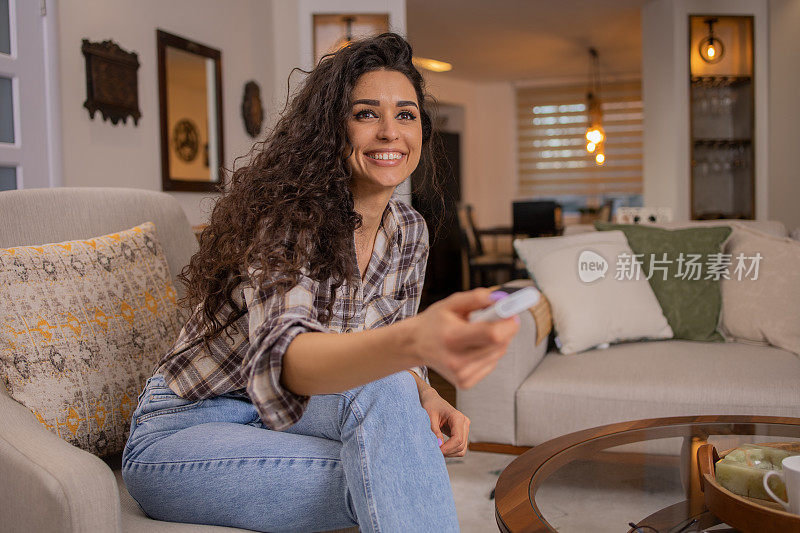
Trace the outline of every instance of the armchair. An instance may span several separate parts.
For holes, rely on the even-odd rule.
[[[4,387],[0,386],[0,503],[2,510],[1,531],[46,533],[145,532],[235,532],[241,529],[166,522],[149,519],[129,494],[121,477],[119,454],[101,459],[66,442],[43,427],[28,409],[10,397]],[[0,192],[0,248],[82,239],[126,229],[148,220],[155,223],[178,293],[182,296],[181,286],[174,278],[198,247],[187,218],[176,200],[167,194],[140,190],[115,188],[62,188]]]

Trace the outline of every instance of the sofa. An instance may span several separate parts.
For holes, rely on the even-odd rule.
[[[690,415],[742,414],[800,417],[800,355],[777,347],[743,342],[702,342],[675,340],[624,342],[564,356],[544,337],[537,342],[536,323],[531,313],[522,313],[519,332],[494,370],[480,382],[468,390],[457,390],[457,407],[471,419],[470,442],[472,449],[519,452],[553,438],[580,430],[629,420]],[[785,225],[775,221],[736,221],[751,228],[777,236],[787,237]],[[666,228],[729,224],[730,221],[667,223]],[[639,447],[638,452],[670,453],[674,448],[652,445]],[[592,225],[567,227],[566,235],[596,230]]]
[[[27,408],[10,397],[4,387],[0,386],[0,530],[4,532],[71,533],[152,532],[224,532],[243,531],[235,528],[174,523],[153,520],[147,517],[129,494],[120,474],[120,454],[101,458],[68,443],[46,429]],[[197,242],[187,218],[176,200],[168,194],[140,190],[113,188],[61,188],[2,192],[0,198],[0,249],[89,238],[130,228],[148,220],[155,224],[178,295],[182,295],[181,285],[174,279],[197,248]],[[353,528],[343,531],[359,531]]]

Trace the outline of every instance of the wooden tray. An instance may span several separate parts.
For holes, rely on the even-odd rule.
[[[768,531],[785,532],[800,532],[800,516],[787,512],[777,503],[738,495],[726,489],[715,480],[715,463],[733,450],[725,450],[720,456],[712,444],[704,444],[698,448],[697,457],[701,489],[704,495],[704,501],[707,508],[722,521],[744,533],[760,533]],[[763,445],[793,451],[800,451],[797,443],[768,443]]]

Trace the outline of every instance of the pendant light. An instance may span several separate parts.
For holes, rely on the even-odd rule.
[[[718,22],[718,18],[713,17],[703,20],[708,26],[708,35],[699,42],[699,53],[702,59],[706,62],[712,64],[719,62],[724,55],[725,50],[722,41],[714,35],[713,29],[713,25]]]
[[[589,48],[590,60],[589,85],[587,93],[587,108],[589,120],[589,126],[585,134],[587,142],[586,146],[587,152],[594,155],[595,163],[601,166],[605,163],[604,146],[606,137],[602,124],[602,111],[600,97],[600,87],[599,60],[597,50],[593,47]]]

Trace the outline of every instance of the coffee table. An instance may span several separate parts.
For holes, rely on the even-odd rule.
[[[499,477],[495,491],[496,522],[502,532],[591,531],[627,531],[629,522],[654,528],[659,532],[677,531],[684,524],[696,519],[695,527],[708,528],[721,522],[705,508],[697,474],[696,449],[705,442],[712,442],[720,449],[732,448],[744,442],[800,439],[800,418],[726,415],[722,416],[690,416],[650,419],[613,424],[576,432],[548,441],[525,452],[506,467]],[[645,440],[651,448],[644,451],[630,451],[631,447],[642,447]]]

